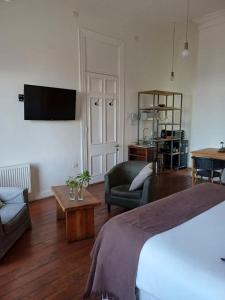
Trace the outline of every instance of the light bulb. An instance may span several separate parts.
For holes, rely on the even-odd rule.
[[[187,57],[189,54],[189,48],[188,50],[189,47],[188,42],[185,42],[184,46],[184,50],[182,51],[182,55],[183,57]]]
[[[173,71],[172,70],[170,77],[170,81],[174,81],[175,79],[175,75]]]
[[[187,57],[189,55],[189,51],[186,49],[185,48],[182,52],[182,56],[185,57]]]

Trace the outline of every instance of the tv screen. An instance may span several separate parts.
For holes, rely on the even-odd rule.
[[[76,91],[72,90],[56,88],[39,86],[29,85],[24,85],[24,119],[27,120],[75,120],[76,108]]]

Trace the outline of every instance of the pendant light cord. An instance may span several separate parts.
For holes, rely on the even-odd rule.
[[[186,42],[188,42],[188,34],[189,20],[189,9],[190,5],[189,0],[187,0],[187,5],[186,10],[187,8],[186,15]]]
[[[172,73],[174,70],[174,64],[175,50],[175,34],[176,28],[176,24],[174,21],[173,26],[173,31],[172,46]]]

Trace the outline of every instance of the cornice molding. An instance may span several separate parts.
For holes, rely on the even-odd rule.
[[[203,30],[209,28],[220,25],[225,23],[225,8],[224,10],[220,10],[213,13],[209,14],[206,15],[201,17],[194,20],[193,21],[198,24],[199,30]]]

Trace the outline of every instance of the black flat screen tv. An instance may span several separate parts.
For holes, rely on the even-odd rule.
[[[27,120],[75,120],[76,110],[76,91],[72,90],[57,88],[30,85],[24,84],[24,119]]]

